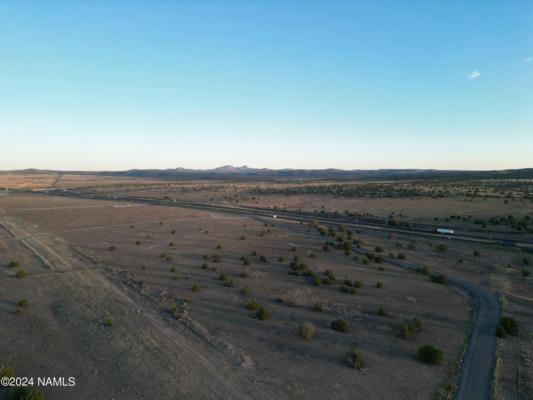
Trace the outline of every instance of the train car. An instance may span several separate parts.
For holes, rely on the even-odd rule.
[[[454,234],[454,230],[452,229],[440,228],[436,228],[432,231],[435,233],[448,234]]]

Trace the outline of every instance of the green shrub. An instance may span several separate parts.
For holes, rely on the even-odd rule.
[[[248,274],[247,272],[243,272],[240,274],[241,278],[248,278]]]
[[[27,387],[12,387],[8,392],[8,400],[45,400],[45,395],[41,391]]]
[[[317,256],[313,253],[310,253],[309,256],[310,258],[314,258]]]
[[[349,287],[344,285],[340,287],[340,291],[344,293],[353,294],[357,294],[357,289],[353,287]]]
[[[245,240],[246,238],[246,236],[242,235],[244,236],[240,236],[240,240]]]
[[[348,286],[352,286],[352,281],[347,279],[344,280],[344,285]]]
[[[171,241],[171,243],[170,241],[168,246],[170,247],[174,246],[174,242]]]
[[[258,302],[254,300],[255,301],[250,301],[247,305],[247,309],[252,310],[257,310],[259,308],[259,304]]]
[[[497,327],[496,331],[496,335],[500,338],[502,338],[502,339],[506,337],[506,332],[504,327],[500,324]]]
[[[24,307],[28,305],[28,301],[27,299],[24,299],[20,300],[18,304],[20,307]]]
[[[376,287],[379,288],[383,288],[383,282],[377,282]]]
[[[204,254],[203,257],[204,260],[208,260],[210,256],[208,254]]]
[[[364,258],[363,260],[363,264],[365,265],[369,265],[369,263],[370,263],[368,258]]]
[[[363,285],[362,281],[355,281],[354,283],[353,281],[353,286],[356,288],[362,288],[363,286]]]
[[[339,320],[334,320],[331,324],[331,329],[335,330],[336,331],[344,333],[348,333],[350,330],[350,328],[347,322],[341,319],[337,319]]]
[[[397,257],[397,258],[401,260],[405,260],[406,259],[406,255],[402,253],[399,253]]]
[[[15,276],[17,279],[21,279],[26,277],[26,273],[25,270],[21,269],[23,270],[19,270],[15,275]]]
[[[421,270],[421,273],[424,275],[430,275],[432,271],[430,266],[426,265],[424,265]]]
[[[323,307],[322,307],[321,303],[317,302],[314,305],[314,311],[318,312],[322,312],[323,311]]]
[[[283,262],[284,261],[284,257],[279,257],[278,260],[278,262]]]
[[[213,254],[212,258],[215,263],[220,263],[221,261],[221,256],[218,254],[214,255]]]
[[[177,230],[171,230],[171,234],[174,235],[175,235],[176,231]]]
[[[176,275],[172,278],[177,281],[178,280],[181,278],[177,275]]]
[[[330,276],[327,277],[322,280],[322,284],[323,283],[327,285],[331,285],[335,283],[335,278]]]
[[[420,347],[417,354],[419,358],[424,362],[431,365],[438,365],[442,360],[442,352],[438,349],[431,345],[425,345]]]
[[[507,334],[513,335],[517,335],[518,333],[518,322],[513,318],[509,316],[506,316],[501,318],[500,324],[504,329]]]
[[[313,284],[316,286],[320,286],[322,285],[322,281],[319,276],[314,276],[313,279]]]
[[[257,256],[257,251],[255,250],[254,249],[251,253],[252,256]]]
[[[409,326],[407,322],[404,322],[401,327],[400,330],[400,335],[403,339],[407,339],[409,336],[410,335]]]
[[[113,245],[109,247],[110,252],[111,251],[114,251],[118,248],[114,245]]]
[[[530,270],[525,268],[522,268],[521,271],[524,277],[529,277],[530,275]]]
[[[223,247],[219,244],[217,244],[216,249],[219,250]]]
[[[384,251],[383,247],[381,246],[376,246],[375,249],[375,251],[379,253],[383,253]]]
[[[247,287],[243,287],[242,289],[241,287],[240,294],[243,295],[247,295],[249,292],[249,288]]]
[[[136,243],[137,246],[140,246],[141,245],[141,241],[137,240]]]
[[[267,309],[265,308],[261,308],[255,313],[254,314],[254,318],[261,320],[268,320],[270,319],[270,315]]]
[[[385,308],[381,307],[380,309],[379,307],[378,314],[381,316],[387,316],[388,314],[387,310]]]
[[[450,247],[446,244],[439,244],[436,248],[437,251],[444,253],[448,252],[449,248]]]
[[[202,269],[208,269],[208,264],[207,263],[203,263],[202,265]]]
[[[422,330],[422,321],[416,317],[411,319],[408,322],[408,327],[410,332],[412,333],[416,333]]]
[[[174,306],[169,307],[168,311],[177,319],[179,319],[182,317],[182,313],[181,313],[176,305],[172,305]]]
[[[363,363],[363,361],[361,355],[357,353],[355,347],[352,347],[348,355],[347,361],[349,366],[352,368],[356,369],[360,369]]]
[[[235,287],[235,284],[234,280],[229,280],[225,282],[224,286],[227,287]]]
[[[13,369],[9,367],[2,367],[4,368],[0,368],[0,378],[5,378],[3,377],[11,378],[15,376]]]
[[[530,258],[526,257],[525,256],[522,260],[523,264],[526,265],[530,265],[531,263],[531,262]]]
[[[105,326],[110,327],[112,327],[114,324],[111,318],[108,318],[105,323]]]
[[[171,267],[170,272],[176,272],[176,267]]]
[[[196,284],[192,287],[192,291],[197,292],[201,291],[200,290],[200,286],[197,284]]]
[[[268,262],[268,260],[266,256],[262,255],[260,257],[260,261],[263,262]]]
[[[11,268],[14,268],[19,266],[19,265],[18,261],[12,260],[9,264],[8,266]]]
[[[479,257],[481,255],[479,250],[475,250],[473,253],[473,255]]]
[[[306,339],[311,339],[315,334],[315,330],[314,325],[310,322],[304,321],[299,327],[298,331],[300,336]]]
[[[173,259],[173,257],[171,256],[166,256],[166,260],[168,261],[172,261]]]
[[[432,282],[440,284],[447,285],[447,278],[445,275],[439,274],[432,274],[430,278]]]
[[[227,279],[227,278],[226,274],[222,273],[223,274],[220,274],[218,279],[222,281],[228,280]]]
[[[143,264],[141,268],[143,269],[141,270],[146,270],[147,269],[147,265],[145,264]]]

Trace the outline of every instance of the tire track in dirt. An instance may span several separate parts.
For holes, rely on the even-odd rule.
[[[103,276],[97,267],[87,268],[87,260],[83,260],[71,250],[67,243],[53,235],[42,236],[38,239],[34,237],[36,227],[30,226],[28,231],[21,226],[23,222],[10,218],[1,218],[0,225],[12,235],[26,238],[20,240],[21,244],[51,270],[49,274],[38,278],[48,281],[45,286],[51,298],[59,294],[63,300],[54,302],[58,311],[56,317],[63,328],[71,334],[69,339],[99,365],[98,360],[112,358],[107,363],[125,365],[137,374],[130,379],[137,388],[134,397],[157,394],[162,398],[189,397],[193,398],[242,399],[249,398],[232,374],[232,368],[221,354],[205,348],[205,342],[177,329],[162,318],[159,311],[137,301]],[[106,311],[120,322],[110,331],[121,333],[111,338],[101,337],[102,324],[94,322],[103,320]],[[94,321],[85,329],[81,329],[80,319]],[[115,379],[125,379],[115,372]],[[153,377],[154,372],[160,373],[160,377]],[[152,381],[146,384],[144,377]],[[67,274],[59,272],[72,272]]]

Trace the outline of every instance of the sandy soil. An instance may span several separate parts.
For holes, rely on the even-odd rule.
[[[462,351],[468,322],[469,298],[462,293],[392,266],[364,265],[339,252],[321,252],[322,242],[298,232],[269,227],[250,219],[189,210],[160,207],[127,207],[109,202],[94,202],[30,195],[0,197],[1,221],[0,253],[2,262],[0,280],[1,327],[0,360],[14,369],[18,375],[77,376],[76,388],[43,389],[52,398],[209,398],[355,398],[398,399],[427,399],[444,380]],[[316,273],[331,269],[337,277],[336,285],[312,286],[310,278],[287,275],[289,258],[297,253]],[[431,368],[415,359],[417,348],[430,342],[444,351],[444,365]],[[411,316],[423,319],[424,329],[406,341],[397,335],[402,322]],[[364,358],[363,370],[348,369],[344,359],[353,345]],[[253,299],[270,311],[271,320],[259,321],[245,305]],[[339,292],[343,279],[360,280],[364,283],[356,296]],[[316,330],[316,337],[308,341],[298,336],[298,326],[304,321],[312,321]],[[343,318],[352,326],[348,335],[329,329],[332,319]],[[27,297],[29,305],[16,315],[17,302]],[[236,287],[225,287],[219,276],[223,272]],[[175,304],[182,318],[177,320],[167,309]],[[17,269],[24,269],[28,276],[22,280],[13,277]],[[203,259],[205,255],[220,254],[221,262]],[[269,258],[266,263],[251,255],[252,250]],[[376,311],[384,306],[391,314],[381,318]],[[323,313],[312,311],[316,301],[324,305]],[[21,267],[7,268],[10,259],[18,260]],[[383,239],[361,236],[366,244]],[[252,263],[245,267],[239,257],[246,256]],[[246,296],[239,293],[244,285],[251,289]],[[375,288],[378,281],[385,283],[382,289]],[[193,285],[199,285],[200,292],[191,291]],[[110,317],[114,326],[104,326]],[[161,252],[173,259],[160,258]]]

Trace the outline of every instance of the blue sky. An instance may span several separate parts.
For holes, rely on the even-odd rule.
[[[210,168],[226,164],[274,168],[323,168],[364,169],[391,168],[491,169],[533,167],[533,2],[445,1],[337,1],[231,1],[0,1],[0,169],[38,168],[92,170],[143,168]]]

